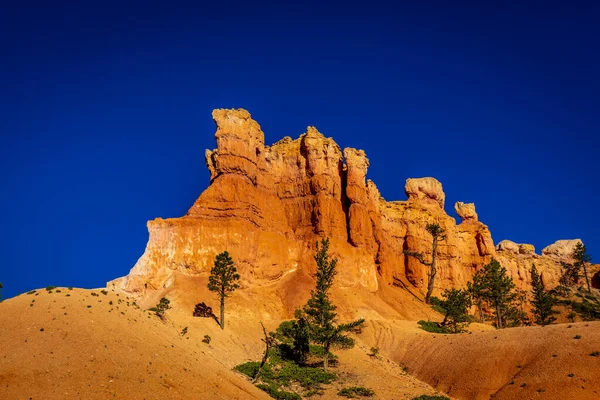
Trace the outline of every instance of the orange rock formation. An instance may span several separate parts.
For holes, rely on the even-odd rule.
[[[332,138],[327,138],[312,126],[296,140],[286,137],[271,146],[265,146],[263,131],[246,110],[220,110],[212,111],[216,126],[217,149],[206,151],[206,163],[210,173],[210,185],[200,196],[184,217],[148,221],[149,238],[146,250],[128,276],[114,280],[108,284],[142,296],[147,291],[166,289],[175,284],[177,274],[199,276],[208,274],[217,253],[227,249],[235,260],[244,286],[268,284],[296,271],[313,272],[314,243],[321,237],[330,237],[332,251],[340,260],[337,284],[342,287],[363,286],[374,293],[383,284],[403,283],[423,291],[427,283],[426,269],[418,260],[404,256],[405,250],[422,252],[428,258],[431,251],[431,238],[425,229],[428,223],[437,223],[446,230],[447,237],[438,247],[438,271],[435,294],[446,288],[464,286],[477,270],[496,256],[522,288],[529,284],[529,267],[535,261],[548,287],[558,284],[560,262],[572,244],[560,242],[543,250],[543,255],[536,255],[532,246],[503,241],[495,248],[489,228],[479,220],[473,204],[456,203],[455,209],[463,221],[459,224],[444,211],[445,195],[440,182],[433,178],[407,179],[405,189],[408,201],[385,201],[372,181],[365,181],[369,162],[364,151],[348,148],[342,151]]]

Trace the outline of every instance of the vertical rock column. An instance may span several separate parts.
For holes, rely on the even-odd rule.
[[[329,237],[334,239],[347,240],[346,218],[342,206],[342,155],[339,146],[330,138],[326,138],[313,127],[308,127],[307,131],[302,140],[301,151],[306,158],[307,175],[310,180],[310,187],[313,198],[312,220],[316,234]]]
[[[359,247],[366,248],[370,254],[376,255],[377,251],[377,246],[374,239],[371,219],[368,206],[369,202],[369,198],[365,181],[367,172],[369,166],[369,162],[364,151],[351,148],[347,148],[343,150],[347,168],[346,191],[346,195],[350,203],[348,212],[349,234],[349,240],[352,245]]]

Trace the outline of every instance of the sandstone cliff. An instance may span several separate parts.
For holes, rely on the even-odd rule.
[[[351,148],[341,149],[333,139],[325,137],[313,126],[296,139],[286,137],[271,146],[265,146],[263,131],[246,110],[214,110],[217,149],[206,151],[206,163],[210,173],[210,184],[183,217],[148,221],[150,236],[146,250],[128,276],[114,280],[108,284],[139,295],[172,287],[178,276],[207,276],[217,253],[227,249],[235,259],[245,287],[270,284],[292,273],[312,273],[315,269],[313,258],[315,242],[321,237],[330,237],[333,254],[340,259],[337,283],[340,287],[363,287],[375,293],[383,285],[397,285],[422,291],[426,286],[426,269],[417,260],[404,255],[405,250],[422,252],[427,258],[431,250],[431,238],[425,229],[428,223],[438,223],[447,231],[447,237],[438,247],[438,271],[435,294],[446,288],[464,286],[475,272],[494,257],[498,258],[523,288],[529,284],[528,271],[532,261],[538,265],[548,286],[556,285],[561,261],[568,245],[563,243],[545,249],[541,256],[535,254],[531,246],[502,242],[495,248],[490,231],[479,219],[473,204],[456,203],[455,208],[462,221],[458,223],[444,211],[445,197],[441,183],[433,178],[407,179],[405,189],[408,201],[385,201],[372,181],[366,181],[369,162],[364,151]]]

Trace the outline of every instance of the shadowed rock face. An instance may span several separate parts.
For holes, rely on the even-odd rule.
[[[320,237],[330,237],[332,253],[339,258],[337,284],[343,287],[362,286],[377,292],[379,284],[391,284],[399,280],[423,290],[426,286],[426,268],[415,259],[404,256],[404,250],[422,252],[428,260],[433,240],[425,228],[428,223],[437,223],[447,232],[446,239],[439,243],[436,294],[445,288],[464,286],[474,273],[497,254],[489,228],[479,221],[473,204],[457,203],[455,207],[463,222],[459,224],[444,211],[445,196],[440,182],[433,178],[407,179],[405,189],[409,200],[388,202],[383,199],[374,183],[366,180],[369,162],[364,151],[348,148],[342,151],[332,138],[327,138],[312,126],[295,140],[286,137],[271,146],[265,146],[263,131],[246,110],[214,110],[217,149],[205,151],[207,166],[210,172],[210,184],[183,217],[148,221],[150,237],[145,252],[127,276],[108,283],[139,294],[176,285],[176,275],[207,276],[217,254],[227,249],[236,262],[244,285],[262,285],[296,272],[315,272],[313,256],[315,243]],[[527,272],[535,255],[532,249],[516,247],[498,248],[497,256],[513,276],[525,286],[529,283]],[[546,283],[555,281],[545,277],[557,275],[561,267],[551,251],[541,269]]]

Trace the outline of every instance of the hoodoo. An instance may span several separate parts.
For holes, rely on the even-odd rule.
[[[502,241],[495,248],[490,229],[480,221],[474,204],[457,202],[454,207],[462,222],[458,224],[445,210],[445,195],[441,183],[432,177],[406,179],[407,201],[385,201],[374,183],[366,178],[370,162],[364,151],[351,148],[341,149],[332,138],[327,138],[312,125],[296,139],[285,137],[271,146],[265,146],[262,129],[246,110],[217,109],[212,115],[216,125],[216,149],[205,152],[207,166],[210,172],[210,184],[183,217],[148,221],[149,239],[145,252],[127,276],[111,281],[109,285],[140,296],[177,285],[177,276],[203,276],[207,274],[216,254],[226,248],[236,260],[244,285],[266,285],[295,272],[311,273],[313,269],[312,248],[319,237],[330,237],[332,251],[340,260],[338,286],[343,287],[361,286],[373,292],[380,290],[380,285],[391,285],[398,281],[420,293],[426,288],[427,270],[418,260],[405,256],[405,251],[427,254],[431,252],[431,239],[425,228],[430,223],[438,223],[447,234],[438,247],[438,270],[434,294],[438,295],[444,288],[463,287],[478,269],[495,257],[507,268],[509,274],[521,288],[528,289],[530,263],[535,262],[548,288],[557,285],[561,271],[560,263],[568,258],[575,241],[560,241],[546,248],[538,256],[531,245]]]

